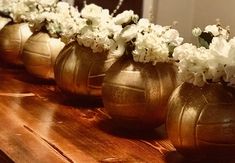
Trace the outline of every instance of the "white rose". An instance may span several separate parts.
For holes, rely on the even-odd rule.
[[[201,35],[202,31],[199,27],[197,27],[193,29],[192,32],[193,36],[197,37]]]
[[[219,58],[217,59],[221,59],[228,58],[229,53],[231,45],[230,47],[230,45],[224,38],[220,37],[214,37],[212,40],[212,42],[209,47],[210,50],[212,55],[214,55],[214,56]]]
[[[113,18],[116,25],[117,24],[119,25],[127,23],[133,21],[131,20],[136,21],[138,19],[138,15],[135,15],[133,11],[131,10],[125,10],[125,11],[119,14],[115,17]]]
[[[123,41],[117,41],[119,42],[115,42],[115,45],[114,43],[110,49],[109,54],[113,55],[114,56],[119,57],[123,55],[125,51],[125,42]]]
[[[219,30],[217,25],[209,25],[205,27],[205,32],[209,33],[210,31],[214,36],[218,36],[220,34],[219,31]]]
[[[126,42],[127,42],[131,40],[137,36],[137,30],[139,29],[137,29],[135,24],[131,24],[133,25],[130,25],[124,28],[121,34],[121,38]]]
[[[109,10],[105,9],[104,9],[101,7],[94,4],[88,4],[90,5],[86,5],[81,11],[81,15],[82,17],[87,19],[91,21],[92,21],[91,27],[92,26],[100,26],[98,25],[103,24],[105,23],[111,19],[111,16],[109,14]]]
[[[165,38],[165,42],[166,42],[173,46],[177,46],[181,44],[183,42],[183,38],[179,37],[179,32],[177,30],[173,29],[170,29],[168,30],[164,33],[162,37],[163,37],[164,40]]]
[[[138,21],[137,26],[139,30],[143,30],[146,29],[151,26],[151,24],[149,20],[150,19],[142,18]]]
[[[86,5],[81,11],[82,18],[83,17],[89,19],[94,19],[98,17],[100,17],[100,16],[102,12],[102,7],[98,6],[94,4],[88,4],[90,5]]]

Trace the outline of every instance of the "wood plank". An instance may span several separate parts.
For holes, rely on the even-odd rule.
[[[2,96],[0,102],[4,106],[3,109],[8,115],[14,115],[24,123],[24,127],[34,135],[43,140],[44,140],[61,151],[65,156],[74,162],[84,161],[88,159],[92,162],[145,162],[154,161],[163,162],[162,153],[155,148],[153,148],[142,140],[134,139],[133,140],[128,137],[112,134],[107,132],[107,129],[100,127],[100,123],[105,117],[102,111],[101,112],[102,107],[92,107],[87,106],[83,107],[81,103],[78,103],[77,106],[71,106],[63,104],[64,97],[58,91],[54,85],[37,85],[20,80],[17,76],[13,75],[14,79],[10,74],[13,73],[10,71],[6,80],[12,84],[6,88],[7,84],[6,82],[0,80],[0,84],[5,85],[5,87],[0,89],[2,93],[15,95],[14,94],[26,93],[34,95],[32,96]],[[145,155],[142,159],[141,155]]]
[[[136,132],[128,130],[121,130],[111,123],[108,116],[104,112],[100,101],[81,99],[73,102],[70,97],[63,94],[57,87],[54,82],[47,82],[36,79],[27,73],[23,68],[19,69],[9,68],[10,67],[0,66],[0,158],[0,162],[54,162],[103,163],[160,163],[169,162],[176,163],[190,162],[177,153],[167,138],[164,125],[151,132]]]
[[[25,129],[24,124],[20,118],[13,114],[9,114],[9,112],[5,112],[5,109],[8,110],[11,108],[5,108],[7,107],[1,104],[0,105],[0,143],[0,149],[7,153],[7,154],[13,161],[18,162],[41,162],[42,158],[44,162],[68,162],[68,160],[59,154],[44,141],[31,133],[27,130]]]

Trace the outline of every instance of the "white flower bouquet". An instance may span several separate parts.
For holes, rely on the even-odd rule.
[[[122,126],[138,129],[143,128],[154,128],[160,125],[165,121],[166,113],[166,108],[169,97],[178,84],[177,81],[176,66],[171,62],[173,49],[181,44],[184,38],[179,37],[179,32],[170,26],[164,26],[152,24],[148,19],[141,19],[138,21],[132,16],[127,16],[130,14],[126,12],[120,15],[115,18],[115,23],[122,22],[126,19],[128,23],[124,23],[121,33],[114,38],[116,45],[112,50],[115,54],[123,55],[118,61],[114,63],[106,73],[102,87],[102,95],[105,109],[111,118],[116,122],[122,122],[121,125]],[[124,18],[129,17],[129,20]]]
[[[26,18],[29,13],[30,9],[29,10],[30,6],[28,2],[28,4],[24,3],[27,1],[25,0],[0,0],[0,18],[1,24],[0,29],[1,29],[7,24],[11,22],[14,23],[20,23],[28,21],[26,19]],[[28,1],[30,0],[26,0]]]
[[[28,10],[28,5],[27,7],[24,3],[24,0],[23,1],[17,0],[1,0],[0,3],[0,13],[2,17],[6,17],[9,18],[10,21],[15,21],[13,22],[19,23],[24,21],[24,16],[22,15],[26,15],[25,14]]]
[[[54,37],[61,37],[64,42],[68,42],[70,39],[74,37],[74,33],[78,33],[85,25],[86,27],[86,20],[81,18],[78,9],[72,6],[65,2],[57,2],[57,0],[47,2],[49,1],[36,0],[34,4],[34,7],[31,7],[31,13],[30,13],[28,18],[27,19],[32,30],[33,31],[45,31]]]
[[[229,26],[228,26],[225,28],[223,28],[219,21],[220,20],[217,20],[217,24],[211,25],[207,25],[204,30],[198,27],[194,28],[192,31],[193,36],[197,37],[198,38],[199,46],[204,46],[205,48],[209,48],[209,45],[212,41],[213,37],[222,37],[227,40],[229,39],[230,31]]]
[[[202,86],[207,83],[217,82],[224,83],[230,86],[235,86],[235,38],[228,40],[222,36],[220,37],[213,37],[212,41],[208,48],[202,47],[197,47],[191,44],[187,43],[184,44],[175,48],[173,55],[173,58],[178,61],[178,69],[179,77],[181,81],[191,83],[198,86]]]
[[[101,7],[94,4],[89,4],[84,7],[81,11],[81,17],[85,19],[87,23],[87,25],[78,33],[77,34],[77,40],[79,44],[92,49],[94,53],[99,52],[108,51],[110,50],[113,55],[121,55],[116,51],[112,49],[116,49],[116,39],[120,34],[123,28],[122,26],[128,23],[131,23],[132,20],[138,19],[138,18],[137,14],[136,16],[133,11],[125,11],[115,17],[111,16],[108,9],[104,9]]]
[[[158,62],[170,62],[171,60],[171,56],[174,48],[178,46],[182,43],[183,39],[182,37],[179,37],[179,32],[171,27],[172,26],[166,26],[156,25],[152,23],[147,19],[140,19],[137,24],[132,24],[125,27],[120,35],[117,39],[119,49],[125,49],[126,47],[127,52],[130,52],[133,56],[134,61],[139,62],[148,63],[146,62],[151,62],[155,65]]]
[[[57,2],[57,0],[1,0],[0,3],[0,14],[4,17],[12,18],[10,19],[15,23],[27,22],[30,17],[34,16],[44,9],[47,8]]]

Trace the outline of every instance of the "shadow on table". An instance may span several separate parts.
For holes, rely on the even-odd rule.
[[[189,157],[185,157],[178,152],[176,151],[170,151],[172,152],[167,152],[165,155],[165,159],[166,163],[235,163],[235,159],[233,158],[206,158],[202,159],[195,157],[196,158]]]
[[[0,61],[0,68],[3,69],[4,69],[4,71],[12,72],[12,76],[13,78],[22,82],[26,82],[27,83],[39,85],[39,84],[42,85],[40,84],[47,85],[55,85],[55,81],[53,80],[49,80],[41,79],[32,75],[33,74],[28,73],[24,66],[22,65],[13,65],[6,63],[2,61]]]
[[[33,89],[34,92],[38,94],[41,99],[45,99],[50,101],[56,104],[67,105],[65,106],[70,106],[82,109],[86,109],[88,108],[90,109],[99,107],[103,107],[103,105],[101,97],[81,96],[62,91],[56,86],[56,82],[53,80],[47,80],[36,77],[26,71],[26,69],[22,66],[16,66],[5,63],[2,61],[0,61],[0,69],[3,69],[3,72],[9,72],[11,73],[7,73],[8,77],[8,78],[12,78],[18,81],[20,81],[19,84],[21,84],[21,82],[28,87],[32,87],[28,89]],[[39,86],[40,84],[40,89],[35,86]],[[33,84],[29,86],[27,84]]]
[[[119,125],[116,121],[114,121],[110,118],[106,118],[106,119],[99,121],[99,123],[97,125],[98,128],[107,133],[113,135],[130,139],[134,139],[149,140],[161,140],[166,139],[165,126],[166,125],[163,125],[159,127],[154,129],[152,128],[141,128],[133,127],[133,128],[130,126],[123,127],[123,125]]]
[[[15,76],[15,79],[20,80],[20,81],[32,84],[39,85],[54,85],[56,84],[54,80],[51,79],[51,80],[42,79],[32,75],[33,74],[28,73],[24,68],[24,71],[20,72],[21,74]]]
[[[92,108],[103,107],[102,99],[100,98],[93,97],[87,96],[81,96],[62,91],[56,86],[56,82],[53,80],[40,79],[40,78],[34,76],[26,71],[26,69],[22,66],[18,66],[10,65],[6,63],[2,62],[0,62],[0,69],[3,69],[3,72],[5,72],[9,79],[14,79],[20,82],[19,84],[23,83],[22,84],[27,86],[29,90],[33,89],[34,92],[38,94],[40,98],[45,99],[47,99],[52,102],[58,104],[77,107],[84,108],[88,108],[86,107]],[[36,87],[40,85],[40,89]],[[32,85],[27,85],[27,84],[31,84]]]
[[[12,161],[11,158],[6,155],[1,149],[0,151],[0,162],[5,163],[14,163],[13,159]]]
[[[14,69],[24,69],[24,66],[22,65],[16,65],[7,63],[2,60],[1,59],[0,57],[0,68],[9,69],[9,70]]]
[[[69,106],[78,108],[79,109],[90,109],[94,108],[103,107],[102,99],[97,97],[83,96],[76,95],[66,92],[61,91],[57,86],[55,86],[55,90],[50,92],[51,93],[46,94],[45,97],[46,98],[50,101],[57,104]]]

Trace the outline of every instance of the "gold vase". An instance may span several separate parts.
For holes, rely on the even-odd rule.
[[[200,158],[209,157],[229,157],[234,155],[235,151],[235,89],[233,88],[224,86],[220,84],[210,84],[203,87],[198,87],[188,83],[184,83],[175,90],[172,95],[169,101],[168,106],[168,111],[166,125],[168,136],[172,143],[178,151],[187,156]]]
[[[75,95],[90,96],[97,97],[101,97],[101,87],[105,73],[108,69],[116,60],[113,56],[106,53],[93,53],[91,49],[86,47],[81,46],[75,41],[65,46],[65,47],[61,52],[57,58],[54,69],[55,75],[55,79],[58,86],[64,91]]]
[[[27,71],[35,76],[39,78],[46,79],[54,79],[54,66],[55,60],[59,53],[63,48],[65,44],[61,42],[59,38],[56,38],[50,37],[50,35],[46,33],[42,32],[38,32],[38,33],[33,34],[26,42],[23,49],[22,57],[24,65],[25,66]]]
[[[18,24],[9,24],[4,27],[0,32],[0,55],[1,59],[7,63],[14,65],[21,65],[23,64],[21,56],[24,44],[25,44],[26,40],[30,37],[32,33],[29,28],[27,23],[22,23]]]
[[[9,18],[7,18],[0,16],[0,30],[6,25],[10,22],[11,22],[11,19]]]
[[[158,63],[154,66],[150,63],[140,63],[134,62],[132,58],[128,58],[124,56],[114,64],[111,67],[106,74],[103,84],[102,91],[103,101],[106,112],[111,116],[114,123],[120,127],[124,127],[135,129],[151,129],[157,127],[165,122],[166,114],[166,105],[169,97],[177,85],[176,77],[176,73],[175,66],[169,63]]]

